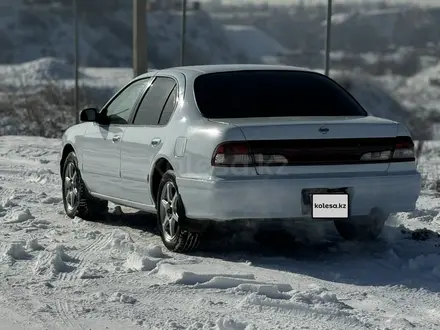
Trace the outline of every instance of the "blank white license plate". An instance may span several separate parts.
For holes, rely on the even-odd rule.
[[[320,194],[312,194],[311,206],[312,210],[312,218],[348,218],[349,197],[348,194],[326,194],[322,193]]]

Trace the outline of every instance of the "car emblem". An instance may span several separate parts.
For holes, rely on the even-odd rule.
[[[325,127],[321,127],[320,129],[319,127],[319,132],[323,134],[327,134],[329,131],[329,129]]]

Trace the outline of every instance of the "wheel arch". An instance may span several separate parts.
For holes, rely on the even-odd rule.
[[[63,148],[62,155],[60,161],[60,174],[62,177],[62,172],[64,164],[65,161],[67,157],[71,152],[75,152],[75,150],[71,143],[66,143],[64,147]]]
[[[161,179],[166,171],[171,170],[175,170],[175,168],[167,157],[163,156],[159,156],[155,161],[151,171],[150,178],[150,190],[152,199],[154,203],[154,205],[156,205],[157,197],[159,186]]]

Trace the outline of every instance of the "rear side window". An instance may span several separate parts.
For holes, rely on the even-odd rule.
[[[173,90],[169,96],[167,101],[164,107],[159,121],[159,125],[166,125],[171,117],[172,113],[173,113],[176,106],[177,100],[177,86],[175,86]]]
[[[295,71],[266,71],[238,71],[207,74],[197,77],[194,83],[194,92],[198,107],[203,116],[207,118],[241,118],[264,117],[313,116],[366,116],[367,114],[357,101],[344,89],[332,80],[322,75],[313,72]]]
[[[161,114],[171,92],[176,85],[176,82],[172,78],[162,77],[157,77],[149,88],[141,101],[134,119],[133,124],[138,125],[158,125]]]

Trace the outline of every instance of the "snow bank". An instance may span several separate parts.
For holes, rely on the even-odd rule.
[[[402,103],[398,93],[389,91],[379,80],[365,74],[355,73],[346,73],[336,72],[332,77],[348,90],[364,108],[374,116],[385,118],[400,122],[406,125],[410,131],[414,139],[428,139],[431,137],[430,124],[427,124],[424,118],[427,114],[422,114],[417,112],[413,112]]]
[[[332,77],[347,89],[358,101],[366,110],[376,116],[398,121],[405,122],[411,114],[391,95],[381,83],[373,78],[363,74],[343,73],[338,73]]]
[[[231,46],[244,54],[249,58],[251,62],[264,63],[266,58],[274,57],[284,55],[290,52],[275,39],[270,36],[262,30],[250,25],[225,25],[224,27],[226,36]]]
[[[164,262],[158,265],[150,274],[163,279],[167,284],[177,284],[189,286],[200,289],[202,288],[219,289],[225,290],[228,289],[235,289],[239,291],[266,292],[274,294],[279,294],[292,290],[292,288],[289,284],[275,283],[268,283],[255,280],[255,275],[253,274],[232,273],[228,274],[222,273],[213,274],[205,273],[196,273],[184,270],[178,266]]]
[[[400,96],[410,104],[417,108],[427,109],[431,109],[438,112],[440,111],[439,103],[440,101],[440,64],[437,64],[422,71],[410,78],[406,80],[404,84],[396,90],[399,96]]]
[[[323,315],[336,315],[350,317],[352,308],[337,298],[336,294],[330,292],[325,288],[314,288],[304,291],[292,291],[287,295],[283,295],[281,299],[278,297],[273,297],[262,294],[252,293],[248,295],[237,304],[238,309],[248,308],[253,306],[266,307],[289,310],[299,312],[310,312]]]
[[[74,79],[74,66],[59,58],[47,57],[17,65],[3,66],[0,67],[0,78],[2,79],[3,83],[16,81],[21,83],[23,85],[38,83],[42,81],[50,82],[56,80],[65,80]],[[81,70],[79,73],[79,78],[83,79],[88,78]]]
[[[440,254],[429,254],[427,255],[421,255],[411,259],[408,261],[407,268],[412,271],[419,271],[424,273],[425,275],[429,273],[436,276],[436,277],[440,277]]]

